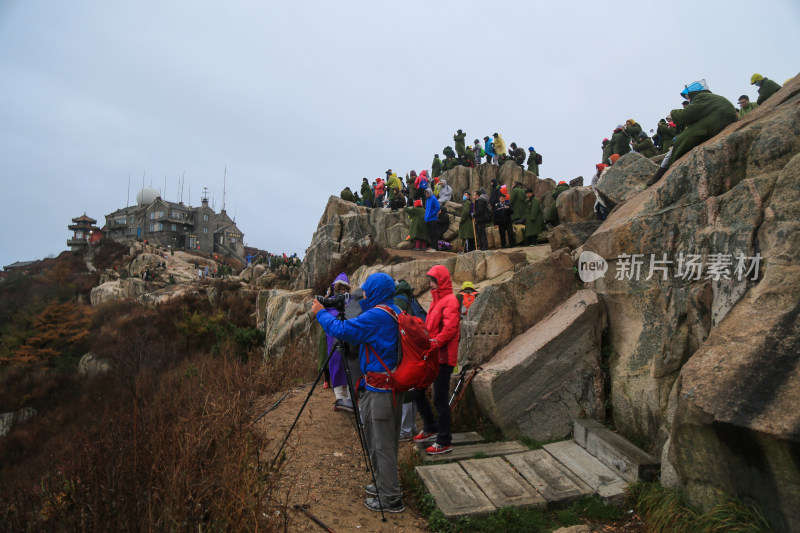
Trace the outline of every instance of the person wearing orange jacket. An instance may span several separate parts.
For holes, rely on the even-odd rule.
[[[413,438],[414,442],[425,442],[436,441],[425,450],[430,455],[452,452],[451,413],[449,406],[450,378],[457,361],[458,344],[460,337],[460,305],[453,291],[452,283],[449,271],[442,265],[435,265],[427,272],[431,290],[432,300],[425,323],[431,338],[431,355],[439,359],[439,373],[433,384],[433,401],[438,415],[435,419],[430,405],[423,391],[412,390],[411,394],[424,424],[423,430]]]

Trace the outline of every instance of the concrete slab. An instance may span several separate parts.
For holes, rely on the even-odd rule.
[[[594,494],[594,491],[575,474],[555,459],[551,454],[544,450],[535,450],[517,454],[505,455],[506,460],[543,496],[549,508],[554,508],[566,506],[586,495]]]
[[[574,441],[562,441],[545,445],[544,449],[579,477],[605,500],[610,503],[619,503],[624,502],[626,482],[613,471],[580,446]]]
[[[493,457],[482,459],[473,459],[460,462],[461,467],[465,470],[496,507],[500,508],[508,506],[546,508],[546,500],[501,457]]]
[[[591,429],[595,429],[606,428],[603,424],[593,419],[579,419],[574,421],[573,426],[573,438],[581,447],[586,448],[586,443],[588,434]]]
[[[483,457],[491,457],[526,451],[529,448],[518,441],[509,441],[505,442],[494,442],[484,443],[462,446],[454,446],[452,452],[439,455],[429,455],[423,451],[419,453],[424,464],[451,462],[466,459],[471,459],[476,454],[482,454]]]
[[[484,438],[478,433],[473,431],[473,432],[456,433],[452,434],[452,446],[458,446],[480,443],[484,442]],[[432,444],[432,442],[427,442],[423,443],[418,443],[417,447],[423,450]]]
[[[494,512],[496,508],[482,491],[469,477],[459,464],[453,463],[429,466],[416,466],[416,471],[433,497],[437,506],[447,518],[464,516],[485,515]]]
[[[652,481],[656,478],[660,470],[660,460],[645,452],[628,441],[620,435],[606,428],[589,428],[587,437],[586,450],[628,482],[635,482],[639,480]]]

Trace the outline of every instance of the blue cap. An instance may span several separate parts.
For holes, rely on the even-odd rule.
[[[529,151],[536,151],[533,149],[535,148],[531,146],[531,147],[528,148]]]

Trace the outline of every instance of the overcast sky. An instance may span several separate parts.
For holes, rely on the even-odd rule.
[[[226,208],[245,235],[245,244],[271,251],[304,254],[329,196],[392,169],[400,173],[427,168],[459,127],[467,132],[467,142],[498,131],[510,143],[534,147],[543,156],[542,177],[558,180],[590,175],[600,156],[600,141],[628,117],[638,120],[647,132],[679,102],[683,85],[704,77],[713,91],[735,102],[741,93],[757,96],[748,79],[755,71],[782,84],[800,71],[800,2],[789,0],[702,2],[679,4],[643,2],[490,2],[204,1],[0,0],[0,168],[4,230],[0,237],[0,266],[65,251],[71,219],[85,213],[104,224],[105,215],[134,202],[143,180],[173,202],[179,199],[178,179],[185,174],[183,202],[198,206],[202,189],[207,186],[217,212],[222,208],[224,171],[227,166]]]

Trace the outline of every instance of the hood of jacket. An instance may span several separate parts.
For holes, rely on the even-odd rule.
[[[330,287],[330,294],[335,294],[335,288],[337,284],[344,284],[350,287],[349,277],[343,272],[337,276],[333,282]]]
[[[433,299],[437,299],[448,294],[453,294],[452,283],[448,269],[442,265],[434,265],[427,273],[427,275],[432,277],[437,281],[438,288],[432,292]]]
[[[419,176],[423,179],[428,180],[427,170],[424,170],[420,172]]]
[[[392,304],[395,292],[395,282],[388,274],[382,273],[374,273],[368,277],[361,287],[366,297],[358,303],[364,312],[380,304]]]

